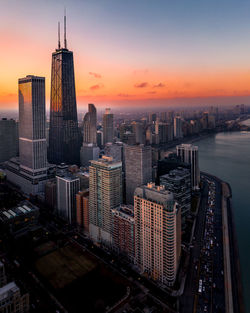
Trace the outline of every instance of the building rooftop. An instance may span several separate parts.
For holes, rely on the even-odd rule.
[[[18,291],[19,291],[19,289],[15,283],[16,282],[11,282],[7,284],[1,288],[0,289],[0,301],[4,301],[3,300],[8,298],[10,295],[10,293],[14,293]]]
[[[190,173],[189,169],[184,168],[180,167],[179,167],[175,169],[170,171],[169,173],[161,176],[160,175],[160,179],[166,179],[175,180],[179,180],[186,176],[189,176],[190,174]]]
[[[108,168],[117,168],[122,166],[122,162],[120,162],[114,161],[112,157],[110,157],[103,155],[105,156],[101,156],[103,157],[97,160],[91,160],[90,163],[91,161],[91,166],[95,165]]]
[[[13,208],[8,210],[4,210],[0,211],[0,221],[3,222],[9,221],[14,218],[24,215],[28,214],[35,211],[39,211],[39,209],[35,206],[30,203],[31,202],[25,201],[21,201],[17,206]]]

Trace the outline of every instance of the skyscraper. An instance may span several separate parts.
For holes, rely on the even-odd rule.
[[[195,146],[191,144],[183,144],[176,146],[177,154],[181,159],[181,161],[186,163],[190,165],[191,169],[191,184],[192,190],[196,190],[199,189],[200,177],[199,163],[198,152],[198,146]]]
[[[7,161],[11,158],[17,156],[18,148],[18,125],[15,120],[11,119],[2,118],[0,121],[0,163],[3,162]]]
[[[105,113],[103,116],[103,142],[104,146],[107,142],[113,142],[114,136],[114,129],[113,118],[113,114],[110,113],[110,109],[108,107],[105,111]]]
[[[44,187],[47,177],[47,152],[45,128],[45,78],[29,75],[24,78],[19,79],[18,83],[19,89],[19,159],[11,159],[7,165],[7,178],[17,185],[19,185],[24,192],[30,194],[35,194],[44,191]]]
[[[59,32],[58,49],[52,53],[51,85],[50,116],[49,144],[48,153],[48,159],[50,163],[59,164],[63,162],[69,164],[80,164],[80,147],[81,143],[80,138],[80,132],[78,126],[77,111],[75,87],[73,52],[67,49],[66,32],[66,17],[64,17],[64,46],[62,49],[60,42],[60,29]]]
[[[76,221],[76,195],[80,189],[80,179],[69,175],[63,175],[61,176],[57,176],[57,207],[58,215],[70,223],[75,223]]]
[[[96,144],[97,142],[97,133],[96,126],[97,122],[96,109],[94,105],[95,104],[88,104],[88,111],[85,115],[83,121],[83,142],[86,143],[91,143]]]
[[[136,263],[140,270],[141,271],[146,273],[153,279],[165,285],[173,285],[175,281],[180,259],[181,245],[181,219],[180,210],[178,209],[172,193],[166,190],[164,186],[156,186],[152,182],[147,185],[136,188],[134,196],[134,209],[135,229]]]
[[[136,188],[141,185],[147,184],[148,182],[152,181],[152,150],[150,146],[138,145],[132,146],[125,146],[125,171],[126,193],[126,200],[127,204],[133,204],[134,196],[134,192]]]
[[[109,245],[112,243],[111,220],[111,209],[112,209],[120,205],[122,200],[122,162],[115,162],[109,157],[104,157],[96,161],[91,161],[91,165],[89,169],[89,218],[90,222],[89,229],[91,239],[95,242],[100,242]]]

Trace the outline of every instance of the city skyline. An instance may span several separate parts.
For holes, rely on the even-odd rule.
[[[27,0],[21,4],[15,1],[2,2],[0,32],[4,46],[0,53],[3,74],[0,80],[0,109],[17,109],[17,97],[16,82],[17,78],[30,74],[46,77],[46,104],[48,110],[50,91],[50,53],[55,49],[57,41],[57,21],[62,19],[64,6],[67,7],[69,41],[68,46],[75,54],[76,90],[78,108],[86,107],[87,103],[91,102],[101,106],[119,107],[141,105],[149,106],[153,104],[157,106],[170,105],[210,105],[237,104],[249,101],[250,91],[248,87],[250,76],[247,66],[250,47],[248,40],[248,14],[249,4],[241,0],[236,7],[232,1],[201,3],[192,1],[188,4],[174,4],[169,1],[160,1],[159,7],[147,1],[130,1],[125,4],[120,1],[105,1],[101,4],[96,1],[87,1],[83,4],[79,1],[66,1],[39,3],[35,5]],[[17,27],[17,23],[22,23],[22,27]],[[29,13],[30,19],[24,18]]]

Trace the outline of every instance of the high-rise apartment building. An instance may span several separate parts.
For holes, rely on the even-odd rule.
[[[180,116],[178,116],[174,118],[174,137],[177,139],[179,139],[183,137],[182,128],[182,120]]]
[[[77,109],[75,87],[74,67],[73,58],[73,52],[67,49],[66,32],[64,35],[64,47],[62,48],[59,40],[57,49],[52,55],[51,86],[50,113],[49,145],[48,152],[48,159],[50,163],[57,164],[63,163],[70,164],[80,164],[80,145],[81,147],[80,132],[78,126]],[[66,28],[66,16],[65,18],[65,30]]]
[[[152,183],[147,184],[149,185],[136,188],[134,196],[134,208],[135,230],[136,263],[140,271],[148,275],[153,279],[165,285],[173,285],[175,281],[180,259],[181,247],[181,215],[172,193],[166,190],[164,186],[156,186]]]
[[[167,174],[160,177],[160,185],[161,185],[165,186],[166,190],[168,190],[174,194],[174,198],[175,200],[178,204],[181,210],[182,217],[183,217],[190,213],[191,203],[191,179],[190,170],[185,168],[179,167],[178,168],[171,171]]]
[[[108,107],[105,111],[105,113],[103,116],[103,143],[104,145],[109,142],[113,142],[114,138],[114,129],[113,114],[111,113],[109,108]]]
[[[88,190],[79,191],[76,195],[77,216],[76,217],[77,221],[77,225],[81,227],[84,231],[84,232],[88,234],[89,232],[89,190],[87,189]]]
[[[135,262],[135,234],[134,215],[134,211],[133,206],[123,204],[111,210],[112,216],[112,243],[114,248],[118,254],[122,254],[126,257],[133,263]]]
[[[195,146],[191,144],[183,144],[176,146],[177,154],[181,159],[181,161],[186,163],[190,165],[191,169],[191,182],[192,190],[197,190],[199,189],[200,179],[199,161],[198,152],[198,146]]]
[[[89,216],[90,224],[89,226],[90,236],[94,242],[98,242],[109,245],[112,243],[111,220],[111,209],[119,206],[122,200],[122,163],[113,161],[111,157],[104,157],[96,161],[91,161],[91,165],[89,168]]]
[[[95,104],[88,104],[88,111],[85,115],[83,121],[83,143],[91,143],[95,145],[96,145],[97,141],[97,129],[96,131],[97,123],[97,116],[96,109],[94,105]]]
[[[152,150],[150,146],[138,145],[132,146],[125,146],[125,174],[126,196],[126,200],[127,204],[133,204],[134,194],[136,187],[140,186],[152,181]]]
[[[57,182],[57,209],[58,215],[69,223],[71,224],[76,222],[76,195],[80,189],[80,182],[79,178],[74,177],[68,174],[68,175],[56,176]]]
[[[18,150],[18,125],[15,120],[11,119],[2,118],[0,121],[0,163],[3,162],[7,161],[11,158],[17,156]]]
[[[29,75],[24,78],[19,79],[18,84],[19,90],[19,159],[11,159],[7,165],[7,179],[20,186],[23,192],[30,194],[36,194],[40,192],[44,192],[44,187],[47,177],[47,152],[45,128],[45,78]]]

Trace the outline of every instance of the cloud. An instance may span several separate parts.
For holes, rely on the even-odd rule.
[[[146,93],[148,94],[156,94],[156,91],[150,91],[148,92]]]
[[[122,97],[131,97],[135,95],[133,95],[124,93],[121,93],[117,94],[117,96]]]
[[[89,88],[89,89],[93,91],[96,90],[97,90],[103,87],[103,85],[99,84],[95,85],[94,85]]]
[[[161,88],[166,86],[166,85],[162,83],[159,83],[153,86],[155,88]]]
[[[91,75],[95,77],[95,78],[99,78],[103,77],[99,74],[94,72],[89,72],[89,75]]]
[[[148,82],[141,82],[143,83],[138,83],[133,86],[136,88],[144,88],[148,86]]]

